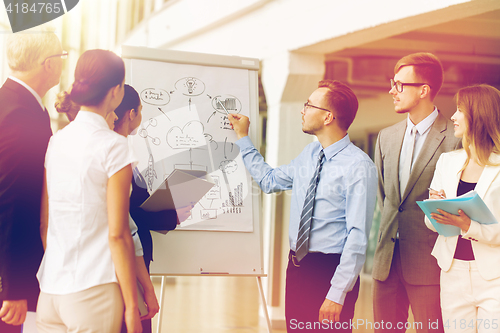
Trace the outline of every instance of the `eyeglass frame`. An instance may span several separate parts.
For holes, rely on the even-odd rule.
[[[45,58],[43,62],[40,64],[43,65],[47,60],[47,59],[55,57],[60,57],[62,59],[66,59],[68,57],[68,53],[67,51],[63,51],[63,53],[49,56]]]
[[[432,89],[431,85],[430,85],[427,83],[404,83],[400,81],[394,81],[394,79],[390,79],[391,89],[396,86],[396,90],[397,92],[402,93],[405,85],[408,86],[419,86],[426,85],[430,87]],[[397,87],[399,85],[401,85],[401,89],[400,91]]]
[[[303,107],[306,112],[307,110],[307,108],[310,107],[325,111],[329,112],[333,114],[334,113],[330,110],[316,106],[309,103],[309,101],[307,101],[305,102]],[[335,117],[334,118],[335,120]]]

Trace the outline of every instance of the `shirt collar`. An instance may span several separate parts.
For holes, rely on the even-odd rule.
[[[436,106],[434,106],[434,111],[423,120],[416,125],[413,124],[408,115],[407,120],[407,131],[410,131],[413,126],[416,126],[417,132],[421,135],[423,135],[432,125],[437,118],[438,116],[438,111]]]
[[[328,160],[332,158],[349,145],[351,142],[348,134],[346,134],[342,139],[338,141],[323,149],[325,156],[326,160]],[[321,146],[320,144],[320,148],[321,150]]]
[[[31,88],[31,87],[21,80],[13,76],[9,76],[8,78],[16,82],[24,87],[35,97],[37,101],[40,105],[43,111],[44,109],[45,111],[45,106],[44,106],[41,98],[37,93],[36,91]]]
[[[100,115],[93,112],[88,111],[84,110],[80,110],[77,115],[74,121],[77,122],[82,122],[89,123],[95,125],[100,128],[110,129],[105,119]]]

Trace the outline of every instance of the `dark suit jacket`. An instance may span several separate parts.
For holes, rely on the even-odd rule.
[[[388,276],[392,261],[396,236],[399,227],[399,244],[403,276],[406,282],[416,285],[428,285],[439,284],[440,271],[435,258],[431,256],[431,251],[437,238],[437,234],[429,230],[424,223],[424,214],[415,202],[428,198],[428,188],[433,177],[436,164],[439,157],[442,153],[456,149],[461,146],[461,140],[454,137],[453,123],[439,114],[430,131],[412,169],[405,193],[400,196],[399,175],[399,159],[407,123],[406,119],[380,132],[377,141],[375,155],[375,161],[378,171],[379,186],[378,197],[381,214],[381,219],[377,245],[375,253],[372,277],[377,280],[385,281]]]
[[[0,90],[0,301],[7,300],[28,299],[28,310],[35,311],[39,290],[36,274],[43,255],[43,249],[40,234],[40,207],[43,182],[45,154],[49,140],[52,134],[49,115],[41,107],[34,96],[24,87],[8,78]]]
[[[150,212],[143,210],[140,206],[149,196],[147,189],[145,180],[138,170],[134,168],[134,179],[131,184],[133,188],[130,199],[130,214],[138,228],[138,233],[143,249],[144,255],[143,255],[148,272],[150,263],[153,259],[153,244],[150,230],[172,230],[176,228],[177,224],[177,214],[175,210],[167,210],[156,212]]]

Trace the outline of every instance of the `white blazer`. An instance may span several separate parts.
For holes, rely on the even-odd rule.
[[[483,225],[472,220],[468,232],[462,232],[462,238],[471,240],[472,247],[479,273],[486,280],[491,280],[500,277],[500,224]],[[464,149],[442,154],[437,162],[434,177],[431,183],[431,188],[437,190],[444,189],[447,198],[455,198],[461,174],[460,171],[468,157]],[[475,188],[476,191],[500,223],[500,166],[486,166],[483,171]],[[437,260],[440,267],[444,272],[450,269],[457,244],[458,236],[446,237],[439,235],[434,246],[432,254]],[[500,155],[496,154],[492,154],[489,159],[495,163],[500,163]],[[426,216],[425,223],[429,229],[436,231]]]

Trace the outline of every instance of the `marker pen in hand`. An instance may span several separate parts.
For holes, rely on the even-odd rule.
[[[437,195],[441,197],[442,199],[446,199],[446,197],[441,194],[437,191],[429,187],[428,190],[431,191],[431,190],[439,193]]]
[[[219,103],[222,107],[228,116],[229,116],[229,113],[221,101],[217,98],[216,99],[217,103]]]

